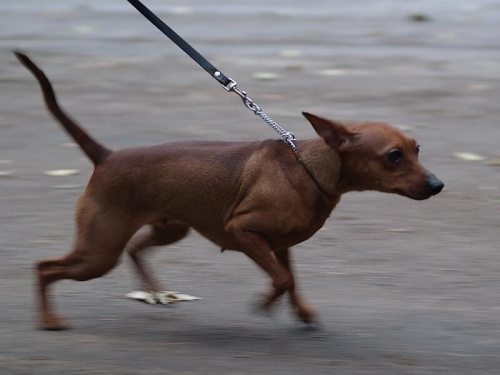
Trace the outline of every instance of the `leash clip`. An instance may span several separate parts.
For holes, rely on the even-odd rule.
[[[225,90],[229,92],[233,91],[236,87],[237,86],[237,82],[232,79],[233,78],[228,78],[229,82],[227,84],[223,84],[222,86]]]

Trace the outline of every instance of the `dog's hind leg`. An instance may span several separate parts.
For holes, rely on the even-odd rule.
[[[103,275],[113,268],[117,262],[118,257],[109,258],[104,261],[98,261],[95,259],[90,259],[86,256],[81,254],[87,251],[83,248],[76,248],[78,249],[64,258],[51,260],[40,261],[37,266],[38,280],[38,289],[40,301],[40,328],[48,330],[61,330],[67,328],[61,316],[54,314],[48,294],[49,285],[56,281],[64,279],[71,279],[79,281],[84,281],[99,277]],[[105,251],[105,247],[99,250]]]
[[[152,277],[143,260],[142,253],[152,247],[165,246],[178,241],[185,237],[189,231],[189,227],[183,224],[176,222],[170,222],[158,223],[148,226],[146,231],[139,231],[129,242],[126,247],[126,250],[133,261],[137,271],[147,291],[159,291],[161,290],[158,282]]]
[[[80,281],[84,281],[100,277],[108,272],[116,265],[120,255],[135,229],[124,217],[126,215],[93,212],[92,207],[83,209],[77,210],[77,234],[75,242],[75,250],[62,258],[40,261],[37,266],[38,290],[40,305],[40,328],[50,330],[59,330],[67,328],[62,319],[53,311],[48,294],[49,286],[58,280],[69,279]]]
[[[40,328],[50,330],[59,330],[67,328],[63,321],[58,315],[53,312],[48,295],[48,289],[50,285],[56,281],[64,279],[70,279],[80,281],[84,281],[100,277],[112,269],[116,265],[120,252],[117,247],[113,249],[111,248],[101,247],[95,243],[77,246],[76,250],[65,257],[60,259],[40,261],[37,268],[40,305]],[[110,256],[103,256],[93,257],[97,252],[108,253]]]

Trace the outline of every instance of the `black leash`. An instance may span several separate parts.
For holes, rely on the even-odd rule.
[[[138,0],[127,0],[133,6],[146,18],[196,62],[221,84],[226,91],[231,92],[235,92],[243,101],[246,107],[260,117],[282,137],[283,141],[289,145],[293,150],[296,156],[300,159],[294,143],[295,139],[293,133],[286,131],[267,115],[263,112],[261,108],[249,98],[246,92],[238,89],[237,84],[233,79],[229,78],[216,68],[181,37],[167,25],[150,10]]]
[[[159,18],[149,9],[138,0],[128,0],[130,4],[134,6],[138,11],[154,25],[164,34],[168,37],[180,48],[214,78],[226,88],[232,81],[219,70],[217,69],[172,29]]]

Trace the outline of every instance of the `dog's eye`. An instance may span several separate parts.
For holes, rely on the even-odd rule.
[[[401,150],[396,149],[391,151],[388,154],[388,160],[392,163],[399,163],[403,158],[403,154]]]
[[[416,148],[416,152],[418,156],[420,149],[420,145],[417,145]]]

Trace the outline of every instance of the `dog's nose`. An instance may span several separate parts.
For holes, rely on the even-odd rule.
[[[429,188],[432,195],[436,195],[441,192],[444,186],[444,183],[434,175],[431,175],[428,180],[427,183]]]

